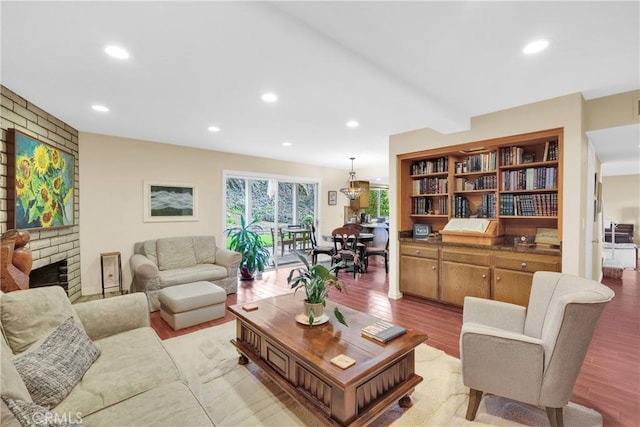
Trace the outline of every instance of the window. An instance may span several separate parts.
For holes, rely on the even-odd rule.
[[[383,217],[387,217],[388,219],[389,213],[388,188],[371,188],[369,195],[369,206],[366,211],[372,218]]]

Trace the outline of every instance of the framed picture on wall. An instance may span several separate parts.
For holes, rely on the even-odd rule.
[[[197,187],[192,184],[169,182],[157,182],[144,180],[144,222],[196,221],[197,221]]]
[[[328,191],[328,205],[336,205],[337,203],[337,191]]]
[[[8,224],[17,229],[31,229],[72,226],[74,222],[74,186],[75,174],[74,155],[14,129],[8,129],[8,201],[9,205],[8,214]]]

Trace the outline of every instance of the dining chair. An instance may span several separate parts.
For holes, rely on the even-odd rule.
[[[272,246],[274,254],[276,249],[279,246],[281,246],[281,256],[284,256],[285,246],[288,245],[289,251],[291,251],[294,240],[289,234],[284,232],[282,228],[274,229],[276,228],[271,228],[272,242]]]
[[[386,243],[384,247],[365,247],[364,250],[364,269],[366,273],[369,263],[369,256],[380,256],[384,257],[384,261],[385,271],[388,275],[389,269],[388,263],[389,249],[389,232],[387,228],[387,238]]]
[[[350,265],[352,268],[354,279],[357,273],[362,271],[362,264],[363,252],[358,246],[358,238],[360,233],[357,229],[350,227],[340,227],[333,230],[331,234],[333,239],[335,252],[333,256],[334,263],[343,263],[344,267],[337,267],[336,276],[341,268],[348,268]]]
[[[317,241],[315,225],[311,225],[311,231],[310,236],[311,242],[311,246],[312,263],[315,264],[317,263],[317,259],[319,254],[323,254],[327,255],[331,257],[331,264],[333,265],[334,260],[333,257],[335,250],[334,246],[328,246],[330,245],[322,246],[318,245]]]
[[[483,393],[489,393],[533,405],[545,407],[550,425],[559,427],[563,425],[563,408],[571,399],[574,386],[598,321],[604,307],[614,296],[614,292],[606,286],[593,280],[556,272],[539,271],[534,274],[528,307],[487,299],[466,296],[464,300],[463,321],[459,342],[463,384],[470,389],[466,420],[474,421]]]

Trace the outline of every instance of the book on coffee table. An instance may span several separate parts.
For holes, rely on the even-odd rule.
[[[406,329],[400,326],[392,324],[383,320],[380,320],[372,324],[364,327],[361,330],[362,335],[380,342],[385,343],[393,339],[406,333]]]

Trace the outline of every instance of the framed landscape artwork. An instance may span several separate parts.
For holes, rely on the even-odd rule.
[[[14,129],[8,129],[8,175],[9,224],[18,229],[30,229],[72,226],[74,222],[74,159],[73,155],[34,138]]]
[[[194,184],[189,184],[169,182],[160,182],[144,181],[144,222],[192,221],[197,221],[197,188]]]

